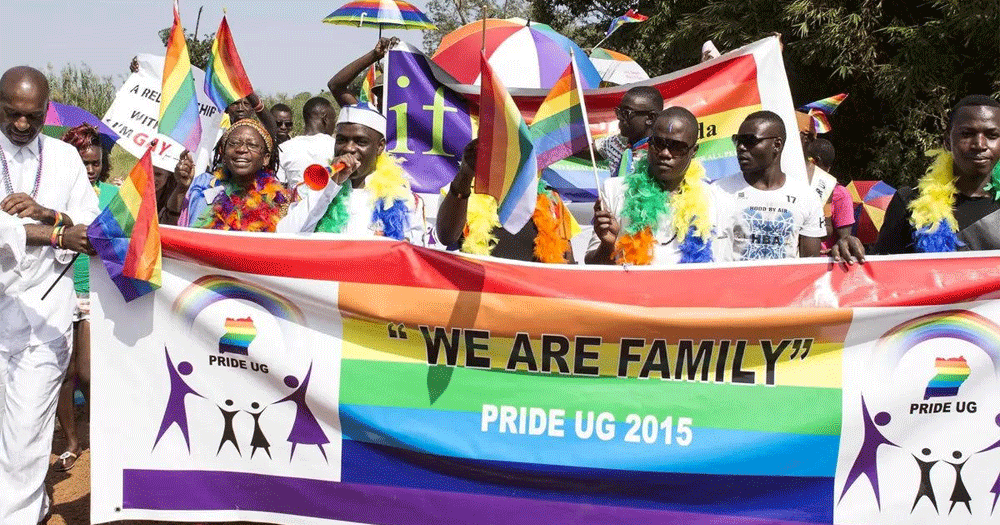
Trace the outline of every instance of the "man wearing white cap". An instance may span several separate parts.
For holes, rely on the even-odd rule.
[[[315,232],[345,233],[354,236],[382,236],[426,246],[429,242],[429,233],[424,218],[423,202],[412,192],[408,178],[394,157],[385,152],[386,118],[369,105],[363,103],[344,107],[340,110],[335,137],[335,157],[330,163],[332,173],[330,179],[322,189],[313,189],[304,184],[298,186],[299,200],[291,206],[287,215],[278,223],[278,233]]]

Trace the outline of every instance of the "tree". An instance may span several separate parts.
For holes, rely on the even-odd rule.
[[[211,56],[212,45],[215,37],[215,33],[206,34],[203,38],[199,39],[195,33],[186,33],[185,37],[192,66],[196,67],[200,69],[205,69]],[[163,44],[166,46],[170,35],[170,28],[166,28],[159,31],[159,35]]]
[[[49,63],[46,73],[50,89],[50,98],[54,101],[79,107],[100,118],[104,115],[114,100],[117,90],[116,84],[111,76],[100,76],[96,74],[85,64],[78,66],[70,64],[66,65],[57,73]]]
[[[486,18],[530,17],[530,2],[526,0],[430,0],[427,5],[427,14],[439,29],[423,31],[423,44],[426,52],[432,54],[437,48],[443,36],[466,24],[483,18],[483,6],[486,5]]]
[[[533,19],[548,24],[586,48],[599,41],[611,20],[632,8],[650,17],[648,21],[620,29],[601,45],[632,56],[652,77],[679,70],[698,63],[702,43],[710,38],[721,51],[734,49],[777,32],[783,34],[785,65],[794,102],[800,105],[845,91],[850,96],[832,119],[833,131],[829,136],[839,151],[834,172],[859,179],[881,179],[896,187],[913,184],[927,166],[924,151],[941,145],[948,110],[961,96],[978,92],[1000,97],[1000,3],[995,0],[928,0],[918,3],[900,0],[565,0],[532,0],[530,6]]]

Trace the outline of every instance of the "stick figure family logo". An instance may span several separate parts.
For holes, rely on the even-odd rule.
[[[251,459],[259,448],[271,458],[270,443],[261,424],[261,417],[265,410],[272,405],[288,402],[295,404],[295,417],[287,439],[291,446],[290,462],[293,458],[297,444],[317,445],[324,458],[328,461],[324,445],[330,442],[306,401],[306,395],[313,369],[311,362],[301,381],[295,375],[287,375],[282,383],[293,391],[282,398],[266,405],[254,400],[241,410],[232,399],[225,399],[220,403],[194,390],[185,378],[190,377],[195,367],[185,360],[175,366],[169,350],[165,348],[166,366],[170,381],[170,391],[158,433],[153,446],[154,450],[167,431],[175,425],[180,429],[190,455],[191,443],[186,402],[189,395],[213,401],[222,414],[223,426],[216,456],[228,442],[242,456],[234,422],[241,412],[246,412],[253,420],[253,432],[250,438]],[[304,324],[304,317],[300,309],[285,297],[252,283],[221,275],[208,275],[195,281],[179,294],[173,305],[174,312],[180,314],[189,328],[200,313],[211,305],[227,299],[238,299],[256,304],[277,318],[299,325]],[[218,343],[219,354],[227,353],[249,356],[250,344],[258,337],[257,328],[252,317],[225,318],[224,332]],[[267,373],[266,365],[253,363],[251,368]],[[234,358],[209,356],[209,363]]]
[[[891,366],[898,366],[904,356],[922,343],[937,340],[937,345],[931,348],[935,352],[947,351],[958,340],[970,343],[984,352],[992,361],[995,379],[1000,379],[1000,325],[981,315],[967,310],[951,310],[927,314],[903,323],[886,332],[875,345],[875,353],[886,357]],[[849,472],[838,499],[839,503],[862,475],[869,481],[874,493],[876,506],[881,509],[878,464],[878,451],[881,446],[904,448],[886,437],[881,429],[889,425],[893,418],[889,412],[882,411],[871,417],[866,396],[861,394],[861,412],[864,431],[861,447]],[[971,496],[963,479],[963,469],[969,460],[976,455],[1000,448],[1000,440],[973,454],[964,454],[957,449],[946,455],[955,461],[932,459],[932,450],[923,446],[918,453],[909,452],[917,464],[920,476],[916,497],[910,510],[911,515],[922,500],[927,499],[936,512],[940,513],[931,478],[931,471],[938,462],[950,464],[955,469],[955,482],[950,498],[949,515],[960,503],[972,514]],[[970,365],[964,356],[947,358],[935,357],[933,365],[936,372],[924,390],[923,401],[934,397],[955,397],[972,372]],[[925,410],[925,405],[945,405],[941,403],[912,403],[910,413],[933,414],[940,410]],[[1000,471],[990,492],[993,496],[990,514],[994,511],[1000,494]],[[975,403],[969,402],[966,409],[970,412],[975,412]],[[1000,413],[995,418],[996,427],[1000,427]]]

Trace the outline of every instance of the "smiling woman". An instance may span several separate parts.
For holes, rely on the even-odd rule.
[[[278,162],[277,153],[270,135],[257,120],[243,119],[232,125],[217,144],[214,165],[220,166],[215,172],[201,174],[193,180],[187,193],[178,225],[200,228],[243,231],[274,231],[279,220],[285,214],[290,203],[290,193],[276,178],[274,173]]]

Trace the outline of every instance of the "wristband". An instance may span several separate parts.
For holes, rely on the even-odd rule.
[[[62,234],[65,227],[63,226],[57,226],[53,228],[51,237],[50,238],[50,245],[54,248],[61,248],[62,242]]]
[[[62,226],[65,221],[65,218],[60,212],[56,211],[55,214],[55,218],[53,224],[53,226]]]
[[[57,245],[58,243],[58,248],[63,249],[64,249],[63,242],[63,236],[65,228],[61,226],[59,231],[58,240]]]

